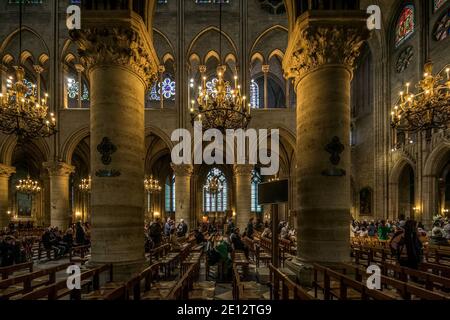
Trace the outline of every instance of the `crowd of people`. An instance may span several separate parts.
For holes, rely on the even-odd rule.
[[[8,227],[0,231],[0,266],[4,267],[25,262],[31,259],[33,254],[32,251],[33,243],[40,240],[43,250],[53,250],[55,254],[55,260],[69,253],[70,250],[73,246],[90,245],[90,227],[89,223],[83,223],[79,222],[70,226],[64,233],[56,227],[50,227],[44,230],[39,240],[31,236],[22,236],[20,235],[34,229],[31,223],[26,224],[15,224],[11,223]]]
[[[419,265],[423,260],[423,248],[424,244],[444,246],[450,246],[450,224],[448,219],[443,217],[437,217],[434,219],[432,229],[427,231],[422,223],[419,223],[414,220],[401,215],[397,221],[386,221],[384,220],[367,222],[367,221],[360,222],[353,220],[350,227],[352,237],[363,238],[371,238],[383,241],[388,241],[390,250],[397,258],[400,265],[415,269],[417,269]]]

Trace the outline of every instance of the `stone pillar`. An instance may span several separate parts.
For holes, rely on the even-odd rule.
[[[283,66],[289,77],[295,78],[295,87],[297,94],[297,146],[296,167],[298,200],[298,264],[308,267],[312,261],[330,265],[350,260],[349,230],[351,205],[350,179],[351,171],[350,127],[350,87],[354,63],[359,54],[361,47],[369,32],[366,25],[367,15],[360,11],[347,12],[344,17],[341,12],[326,11],[310,11],[300,17],[291,36]],[[306,279],[300,276],[300,281],[310,281],[310,277]]]
[[[236,188],[236,225],[243,233],[249,221],[252,216],[251,209],[251,176],[254,166],[250,165],[235,165],[234,168]]]
[[[110,263],[114,264],[114,276],[116,280],[126,279],[142,269],[145,261],[144,250],[144,185],[145,134],[144,121],[145,95],[151,81],[157,80],[157,57],[147,30],[140,18],[128,12],[119,11],[89,12],[84,13],[82,24],[84,29],[70,32],[71,37],[78,45],[82,63],[86,68],[90,83],[91,104],[90,118],[92,183],[91,188],[91,219],[92,225],[91,236],[92,246],[90,264],[97,265]]]
[[[172,164],[172,169],[174,170],[175,178],[175,198],[176,206],[175,210],[176,214],[175,217],[177,221],[183,218],[190,229],[196,226],[197,221],[191,221],[191,212],[192,212],[190,200],[191,200],[191,179],[193,172],[193,165],[176,165]]]
[[[264,76],[264,109],[268,109],[269,108],[268,103],[268,74],[270,69],[270,65],[264,65],[263,64],[262,69]]]
[[[15,173],[15,168],[1,164],[0,165],[0,230],[7,227],[10,221],[10,215],[8,214],[9,208],[9,180],[11,175]]]
[[[44,164],[44,168],[48,171],[50,182],[50,226],[57,227],[64,232],[69,226],[71,213],[69,211],[69,182],[70,174],[74,172],[75,167],[62,162],[48,162]]]

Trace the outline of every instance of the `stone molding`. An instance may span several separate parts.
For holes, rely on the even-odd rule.
[[[107,14],[95,13],[86,13],[83,17],[82,25],[85,27],[80,30],[73,30],[69,32],[70,37],[78,46],[78,51],[81,61],[87,72],[98,66],[120,66],[128,69],[135,73],[149,85],[158,80],[158,58],[149,34],[140,17],[133,13],[122,13],[108,12]]]
[[[234,165],[233,169],[235,174],[235,176],[251,176],[254,168],[254,165]]]
[[[63,162],[45,162],[43,165],[46,170],[48,170],[49,175],[50,177],[54,177],[58,176],[65,177],[75,172],[75,167]]]
[[[185,176],[183,177],[192,176],[193,172],[193,166],[191,165],[186,165],[184,164],[180,165],[176,165],[172,163],[171,166],[174,172],[176,177],[180,177]]]
[[[296,82],[300,81],[307,74],[321,67],[328,65],[334,65],[343,66],[352,71],[356,60],[360,54],[364,41],[368,39],[370,32],[367,28],[367,16],[360,11],[356,11],[351,15],[344,15],[340,12],[331,11],[326,13],[308,12],[298,21],[290,38],[285,58],[283,62],[283,67],[288,78],[295,78]]]
[[[16,170],[14,167],[13,167],[2,164],[0,164],[0,178],[8,178],[17,171]]]

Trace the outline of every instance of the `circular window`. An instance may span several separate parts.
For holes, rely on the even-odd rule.
[[[287,11],[284,5],[284,1],[282,0],[258,0],[260,4],[262,9],[272,14],[277,14],[275,15],[283,14]]]

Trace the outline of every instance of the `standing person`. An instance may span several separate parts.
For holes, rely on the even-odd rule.
[[[390,231],[391,231],[390,227],[387,226],[384,220],[383,219],[378,227],[378,238],[383,241],[388,240]]]
[[[154,247],[159,247],[160,243],[161,243],[162,233],[162,228],[159,219],[155,220],[157,221],[152,222],[149,228],[149,236],[152,240],[154,244]]]
[[[180,237],[185,237],[188,231],[188,227],[184,220],[185,219],[180,219],[180,222],[177,227],[177,236]]]
[[[168,218],[164,226],[164,232],[165,236],[170,237],[171,225],[171,220],[172,219]]]
[[[254,218],[251,218],[248,223],[247,225],[246,232],[247,230],[246,236],[251,239],[253,239],[254,229],[254,224],[253,226]]]
[[[231,217],[228,219],[227,228],[227,235],[231,235],[231,233],[233,233],[235,225],[234,227],[234,223],[233,220]]]
[[[75,241],[78,246],[82,246],[86,244],[86,235],[84,230],[81,224],[81,222],[77,222],[76,224],[75,237]]]
[[[418,269],[419,265],[422,260],[422,245],[417,234],[417,222],[413,220],[406,220],[404,227],[404,231],[403,238],[400,242],[400,248],[398,258],[400,265],[406,267],[413,269]]]

